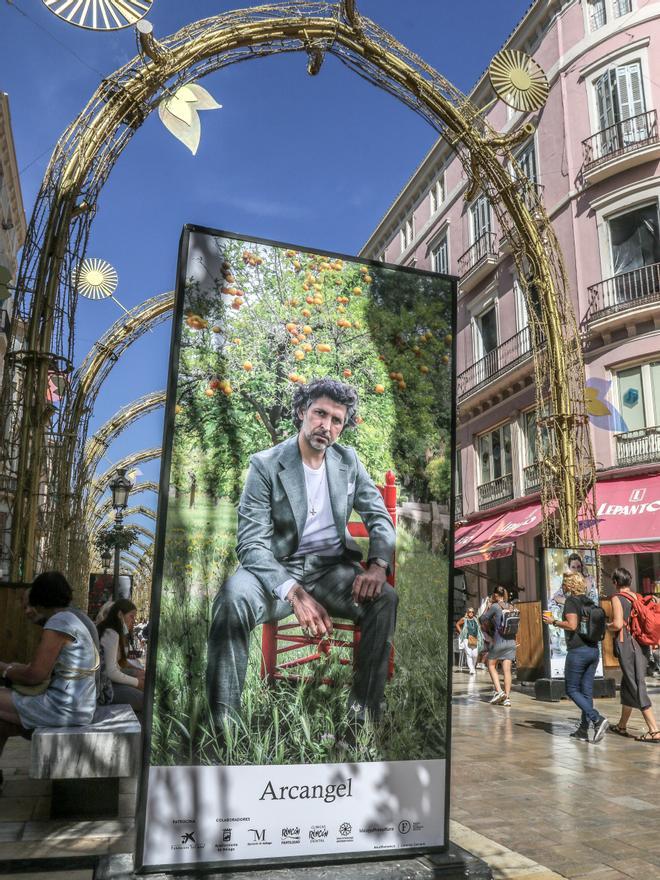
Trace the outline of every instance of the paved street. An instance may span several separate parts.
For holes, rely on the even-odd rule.
[[[556,880],[557,876],[579,880],[660,880],[660,839],[657,835],[658,790],[660,778],[660,748],[609,735],[598,745],[579,743],[568,738],[577,721],[577,713],[571,703],[549,704],[535,702],[531,687],[513,694],[511,710],[487,704],[491,688],[485,672],[479,672],[474,680],[462,673],[456,673],[453,726],[452,841],[488,861],[497,880]],[[48,821],[49,783],[28,778],[29,743],[13,739],[1,759],[6,781],[0,804],[0,863],[16,859],[131,851],[133,839],[134,782],[122,782],[121,817],[117,820],[69,823]],[[599,700],[599,709],[613,722],[618,715],[618,700]],[[92,869],[67,872],[67,880],[90,880]],[[660,709],[660,687],[650,689]],[[47,875],[18,875],[23,879]]]

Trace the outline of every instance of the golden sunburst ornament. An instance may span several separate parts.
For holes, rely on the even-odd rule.
[[[89,299],[96,300],[111,297],[118,285],[118,275],[113,266],[104,260],[94,258],[84,260],[75,274],[75,284],[79,293]]]
[[[533,58],[520,50],[502,50],[491,61],[488,72],[491,84],[496,94],[504,103],[518,111],[530,112],[540,109],[545,103],[548,97],[549,87],[545,73]]]
[[[147,14],[153,4],[153,0],[43,0],[46,7],[61,19],[73,25],[81,28],[99,31],[117,30],[133,26]]]

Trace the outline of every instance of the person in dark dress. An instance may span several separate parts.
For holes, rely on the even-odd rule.
[[[612,575],[612,582],[617,592],[612,597],[613,620],[607,625],[614,636],[614,652],[619,662],[622,675],[620,690],[621,706],[621,716],[616,725],[610,727],[611,732],[628,738],[627,724],[634,708],[640,710],[648,729],[646,733],[635,738],[639,741],[660,744],[660,733],[646,686],[645,679],[647,661],[641,647],[631,634],[628,625],[634,599],[629,597],[636,595],[631,588],[632,576],[626,568],[617,568]]]

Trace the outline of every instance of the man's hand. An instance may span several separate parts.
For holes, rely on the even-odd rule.
[[[308,631],[313,637],[323,637],[332,633],[333,627],[332,622],[325,608],[320,604],[298,584],[294,584],[286,597],[289,602],[296,617],[302,628]]]
[[[362,604],[378,597],[386,580],[386,573],[385,569],[373,562],[369,567],[366,572],[357,576],[354,581],[352,591],[353,601],[357,604]]]

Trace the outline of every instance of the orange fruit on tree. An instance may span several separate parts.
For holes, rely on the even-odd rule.
[[[345,313],[346,310],[344,306],[343,305],[339,305],[337,308],[337,312],[340,313]]]
[[[222,332],[222,328],[218,325],[214,325],[211,329],[212,329],[212,332],[217,334]]]
[[[291,382],[297,382],[299,377],[296,373],[293,372],[288,374],[288,377]]]
[[[355,423],[358,425],[362,424],[364,421],[363,417],[357,416],[355,418]]]
[[[453,343],[452,342],[453,338],[451,334],[447,334],[444,338],[445,344],[449,346]]]
[[[331,351],[331,347],[329,344],[325,343],[321,343],[317,345],[317,351],[321,353],[327,353]]]
[[[344,369],[342,375],[347,378],[349,378],[351,375],[352,377],[352,371],[349,369]]]
[[[304,343],[301,347],[303,351],[308,353],[309,352],[313,351],[313,346],[309,343]]]
[[[294,357],[296,361],[302,361],[305,357],[305,353],[301,350],[296,350],[294,353]]]
[[[425,365],[423,365],[419,367],[419,369],[420,373],[425,374],[427,374],[429,371],[429,367]]]
[[[402,380],[398,382],[398,386],[400,390],[405,390],[407,386],[406,385],[405,381]]]
[[[312,334],[313,330],[311,326],[306,324],[303,328],[303,334],[308,335]]]
[[[225,279],[228,284],[233,284],[235,281],[235,277],[231,274],[229,273],[224,275]]]
[[[297,271],[301,269],[301,264],[298,260],[294,260],[292,266],[293,264],[294,269]]]
[[[370,284],[372,281],[373,280],[371,276],[369,275],[364,275],[364,276],[363,280],[365,284]]]
[[[374,392],[378,394],[383,394],[385,390],[384,386],[381,384],[376,384],[374,387]]]
[[[445,355],[442,356],[442,361],[444,364],[448,364],[450,359],[449,360],[449,356]]]
[[[239,338],[237,337],[232,339],[233,344],[238,345],[240,345],[242,340]]]
[[[314,297],[310,295],[306,297],[306,302],[311,305],[312,304],[314,303]]]
[[[297,329],[297,325],[291,322],[286,324],[286,330],[290,333],[295,333]]]
[[[398,374],[395,372],[390,372],[389,374],[389,378],[393,380],[397,380],[398,378]]]
[[[362,289],[358,286],[357,286],[352,289],[352,293],[356,296],[361,296],[362,294]]]
[[[251,372],[253,368],[253,364],[249,361],[245,361],[242,365],[243,369],[247,372]]]
[[[207,387],[209,388],[206,388],[204,394],[208,397],[213,397],[215,393],[215,392],[212,387]]]
[[[231,308],[235,310],[240,310],[240,309],[242,305],[242,301],[240,298],[236,298],[232,301],[231,306]]]
[[[304,318],[311,318],[312,314],[309,309],[302,309],[300,313]]]

